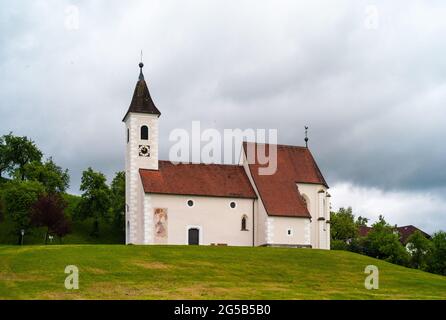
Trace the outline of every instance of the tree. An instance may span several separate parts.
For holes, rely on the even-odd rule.
[[[404,246],[399,242],[399,234],[394,227],[390,226],[385,220],[383,216],[379,216],[379,220],[371,226],[372,228],[365,239],[364,244],[364,250],[367,255],[401,265],[407,265],[409,261],[409,255]]]
[[[34,226],[47,228],[45,236],[45,244],[47,244],[48,236],[51,234],[56,234],[60,237],[64,236],[65,234],[69,232],[69,224],[65,216],[64,211],[66,207],[66,204],[61,195],[57,194],[50,194],[48,195],[41,195],[37,201],[33,205],[31,211],[31,221]]]
[[[2,177],[2,173],[5,171],[9,170],[10,166],[11,166],[10,155],[8,148],[8,147],[5,142],[4,136],[0,137],[0,178]]]
[[[22,181],[25,179],[24,172],[24,166],[29,163],[35,161],[40,162],[42,157],[42,153],[37,147],[33,141],[28,139],[26,136],[22,137],[15,136],[10,133],[7,135],[3,136],[4,145],[2,149],[4,159],[2,161],[8,164],[6,168],[9,173],[13,174],[16,169]]]
[[[110,198],[111,202],[110,210],[113,218],[113,224],[120,230],[124,231],[125,225],[125,171],[121,171],[116,173],[114,178],[112,181],[110,189],[111,190],[111,194]]]
[[[61,242],[62,242],[62,238],[67,234],[71,232],[71,224],[69,220],[67,219],[63,219],[65,220],[61,220],[59,224],[57,224],[54,230],[54,232]]]
[[[10,181],[3,185],[2,197],[5,215],[6,219],[10,219],[13,223],[14,227],[13,231],[17,234],[20,243],[22,229],[26,231],[29,230],[30,224],[30,215],[31,207],[44,192],[44,188],[41,183],[33,181]]]
[[[42,183],[45,187],[46,191],[51,194],[56,193],[65,192],[69,185],[70,178],[67,169],[64,170],[53,162],[51,157],[45,161],[47,162],[42,163],[38,161],[31,162],[24,165],[22,173],[26,180],[38,181]]]
[[[352,208],[348,207],[347,209],[341,207],[338,212],[332,212],[330,216],[330,225],[331,229],[330,230],[331,236],[333,241],[339,240],[345,242],[349,240],[357,237],[358,233],[358,228],[355,222],[355,218],[352,212]]]
[[[361,216],[359,216],[356,221],[355,223],[359,229],[360,226],[367,226],[367,224],[369,221],[369,219]]]
[[[2,197],[0,192],[0,224],[4,219],[4,211]]]
[[[426,238],[421,232],[417,230],[417,231],[412,234],[408,239],[407,244],[407,249],[411,255],[410,260],[410,264],[413,268],[425,270],[427,266],[427,261],[431,250],[432,244],[431,246],[431,241]]]
[[[432,253],[430,257],[429,256],[429,261],[427,271],[434,273],[444,275],[446,276],[446,232],[442,231],[438,231],[432,235]]]
[[[81,197],[79,196],[66,193],[63,193],[62,195],[67,205],[67,207],[65,209],[65,213],[72,221],[72,218],[76,218],[77,210]]]
[[[330,225],[331,223],[331,249],[338,250],[347,250],[359,253],[363,253],[364,240],[359,238],[359,230],[360,226],[366,226],[368,222],[367,218],[359,216],[356,220],[351,207],[345,208],[341,207],[338,212],[331,212]]]
[[[92,218],[93,220],[93,227],[91,235],[97,237],[99,234],[99,218],[108,218],[108,212],[110,205],[109,189],[106,183],[106,178],[103,173],[92,171],[94,170],[90,167],[82,174],[80,190],[83,191],[77,210],[77,214],[81,219]]]

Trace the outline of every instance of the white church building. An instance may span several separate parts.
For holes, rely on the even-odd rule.
[[[239,164],[235,165],[181,163],[175,164],[169,161],[159,160],[159,148],[158,144],[160,112],[153,102],[142,72],[143,63],[139,63],[141,69],[131,103],[123,119],[126,129],[126,151],[125,162],[126,184],[126,210],[125,214],[126,232],[126,244],[220,245],[239,246],[270,246],[303,247],[325,249],[330,249],[330,196],[327,191],[328,186],[307,146],[275,145],[277,154],[277,167],[274,174],[268,175],[259,174],[259,169],[262,165],[256,160],[248,161],[250,151],[260,147],[267,148],[272,145],[243,142]]]

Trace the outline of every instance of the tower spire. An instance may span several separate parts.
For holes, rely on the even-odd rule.
[[[142,69],[144,65],[141,61],[139,64],[140,69],[139,80],[144,80],[144,76],[142,70]]]
[[[305,139],[305,145],[307,149],[308,147],[308,139],[309,141],[308,136],[308,126],[305,126],[305,137],[304,141]]]
[[[139,80],[144,80],[144,76],[142,70],[142,69],[144,66],[143,61],[142,63],[143,58],[143,54],[141,49],[141,57],[139,65],[140,69]]]
[[[139,113],[153,114],[159,117],[161,114],[157,107],[155,105],[152,99],[143,74],[142,69],[144,65],[142,61],[139,64],[140,71],[139,76],[130,105],[125,116],[124,117],[123,122],[127,116],[130,112]]]

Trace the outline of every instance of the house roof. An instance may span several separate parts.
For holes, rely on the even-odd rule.
[[[364,237],[368,235],[368,234],[372,228],[367,226],[361,226],[363,225],[359,226],[359,236]]]
[[[431,238],[431,236],[420,229],[412,225],[408,225],[406,226],[402,226],[397,228],[397,229],[400,234],[400,241],[404,244],[406,244],[407,241],[410,236],[417,231],[418,231],[427,238]]]
[[[406,244],[408,239],[411,235],[417,231],[421,232],[427,239],[431,238],[431,236],[420,229],[412,225],[406,225],[408,226],[404,226],[398,227],[396,229],[400,235],[400,242],[404,244]],[[372,229],[371,227],[365,226],[360,226],[359,229],[359,236],[364,237],[368,235],[368,234]]]
[[[242,166],[234,165],[204,164],[174,164],[169,161],[159,161],[159,170],[153,170],[141,169],[139,170],[144,190],[147,193],[173,194],[184,195],[210,196],[238,198],[250,198],[255,199],[256,195]]]
[[[248,160],[250,172],[268,215],[275,216],[304,217],[311,217],[304,200],[298,189],[296,183],[302,183],[319,184],[329,188],[319,169],[309,149],[305,147],[282,145],[277,145],[277,169],[275,173],[271,175],[261,175],[258,168],[267,167],[267,165],[260,165],[256,155],[254,161]],[[249,147],[253,147],[254,154],[257,154],[257,148],[260,146],[265,148],[267,155],[270,147],[268,144],[257,144],[244,142],[243,147],[246,156]]]
[[[160,116],[161,114],[155,105],[152,99],[143,75],[142,70],[143,65],[144,64],[140,63],[140,73],[139,78],[136,84],[133,96],[129,107],[123,119],[123,122],[127,116],[129,112],[141,113],[152,114]]]

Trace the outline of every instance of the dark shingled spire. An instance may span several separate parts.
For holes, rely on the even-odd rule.
[[[139,78],[137,82],[131,102],[127,112],[123,119],[124,120],[127,116],[129,112],[141,113],[152,114],[160,116],[161,114],[155,105],[150,95],[146,82],[145,83],[143,72],[142,74],[143,62],[139,63],[140,71]]]

